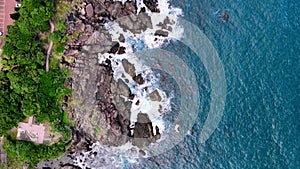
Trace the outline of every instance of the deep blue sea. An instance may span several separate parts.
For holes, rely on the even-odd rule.
[[[300,169],[300,150],[299,146],[300,138],[300,81],[299,77],[300,73],[300,0],[183,0],[173,0],[172,5],[183,9],[185,19],[197,25],[206,35],[215,47],[224,66],[227,86],[227,93],[224,114],[216,130],[204,144],[199,143],[199,135],[209,111],[209,104],[210,86],[208,76],[201,62],[189,60],[195,54],[179,43],[172,43],[165,49],[171,49],[176,51],[178,55],[182,54],[183,58],[192,69],[196,72],[197,80],[200,90],[200,98],[201,111],[191,132],[182,142],[164,154],[144,160],[138,164],[128,164],[127,168],[157,168],[186,169],[226,168],[242,169],[246,168],[277,169]],[[229,14],[229,22],[223,23],[219,16],[226,9]]]

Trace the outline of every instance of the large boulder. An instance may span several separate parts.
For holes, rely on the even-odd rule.
[[[144,80],[141,74],[139,74],[135,76],[134,75],[133,79],[136,83],[140,85],[144,84],[145,81]]]
[[[135,69],[134,64],[130,63],[127,59],[123,59],[122,62],[123,67],[126,73],[130,75],[132,77],[136,76],[135,75]]]
[[[154,138],[152,123],[150,119],[149,118],[148,114],[143,113],[139,113],[137,118],[137,122],[135,124],[133,138],[132,143],[133,145],[139,147],[137,148],[142,148],[148,146],[151,142],[155,141],[155,136]]]
[[[155,101],[161,101],[161,97],[158,91],[156,90],[150,93],[150,100]]]

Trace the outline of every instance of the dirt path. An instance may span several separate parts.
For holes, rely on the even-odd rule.
[[[50,71],[49,70],[49,60],[53,46],[53,42],[51,39],[47,53],[46,62],[46,72]],[[51,34],[54,30],[54,25],[50,19],[49,23],[51,27],[50,33],[51,31]]]

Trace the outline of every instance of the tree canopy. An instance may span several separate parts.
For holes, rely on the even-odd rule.
[[[50,0],[22,0],[22,7],[17,12],[19,16],[12,26],[8,26],[8,33],[4,40],[3,53],[1,56],[2,60],[2,69],[0,72],[0,135],[9,136],[7,132],[27,117],[35,115],[37,122],[49,121],[56,130],[62,133],[64,137],[70,138],[70,132],[66,127],[65,112],[61,112],[61,105],[63,98],[71,94],[71,89],[64,86],[69,74],[68,70],[64,68],[59,68],[58,63],[53,64],[49,72],[45,72],[45,60],[46,56],[42,47],[43,41],[39,40],[38,33],[47,31],[50,29],[48,22],[54,15],[55,4]],[[13,141],[8,137],[4,147],[10,157],[15,157],[22,161],[30,163],[34,165],[43,159],[55,157],[65,150],[67,145],[66,142],[58,143],[52,146],[40,145],[35,145],[32,143],[20,141]],[[56,32],[52,38],[60,39],[59,32]],[[66,28],[60,24],[60,29]]]

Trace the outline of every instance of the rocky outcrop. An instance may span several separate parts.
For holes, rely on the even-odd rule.
[[[141,74],[140,74],[133,76],[133,80],[138,84],[140,85],[144,84],[144,80]]]
[[[152,24],[151,19],[146,13],[140,13],[137,15],[130,15],[126,17],[124,17],[118,20],[117,21],[122,28],[126,30],[128,30],[135,34],[139,34],[140,33],[148,28],[153,28]]]
[[[152,12],[158,12],[159,14],[160,11],[157,6],[158,6],[158,1],[156,0],[143,0],[144,3],[148,9]]]
[[[152,122],[150,120],[147,114],[143,113],[139,113],[137,118],[137,122],[135,124],[133,137],[132,144],[140,148],[146,147],[147,146],[151,143],[155,142],[158,139],[160,139],[160,134],[159,129],[156,125],[156,135],[154,135],[153,130]]]
[[[158,30],[156,30],[154,34],[156,36],[168,37],[168,31]]]

